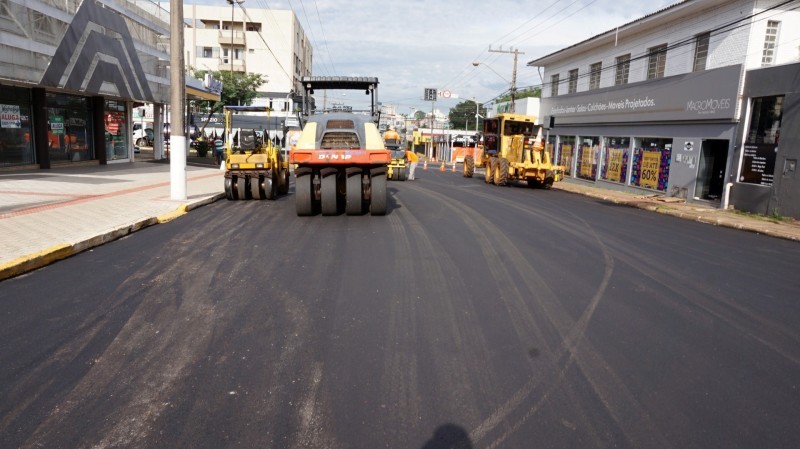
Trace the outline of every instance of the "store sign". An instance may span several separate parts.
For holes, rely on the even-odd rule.
[[[700,72],[696,72],[601,89],[575,94],[543,98],[541,102],[541,111],[544,123],[548,122],[550,117],[556,117],[555,121],[558,125],[595,123],[648,122],[686,120],[734,120],[736,113],[736,101],[741,80],[742,66],[736,65]]]
[[[5,128],[21,128],[21,120],[20,105],[10,105],[0,104],[0,127]]]
[[[772,186],[774,178],[776,154],[777,154],[777,145],[773,144],[745,144],[743,150],[742,171],[740,177],[740,182],[760,185],[765,186]]]

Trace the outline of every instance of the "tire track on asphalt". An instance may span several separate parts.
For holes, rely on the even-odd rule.
[[[488,447],[496,447],[500,445],[538,411],[550,395],[564,380],[567,371],[573,364],[578,367],[592,386],[596,394],[626,437],[636,447],[671,447],[644,409],[590,343],[583,338],[592,316],[604,294],[613,271],[614,261],[609,250],[589,224],[577,216],[570,214],[581,225],[533,210],[507,198],[475,190],[470,192],[487,200],[502,204],[518,211],[572,230],[575,237],[593,241],[601,251],[604,262],[604,275],[593,296],[578,319],[574,321],[559,302],[558,297],[511,241],[493,224],[463,202],[456,208],[452,203],[452,198],[436,192],[428,191],[468,224],[470,217],[481,217],[476,220],[487,234],[498,240],[499,244],[513,261],[509,266],[517,267],[521,276],[539,307],[543,309],[548,320],[560,335],[561,343],[551,359],[553,370],[551,384],[545,387],[539,400],[506,431],[488,443]],[[485,439],[512,415],[537,389],[537,383],[532,379],[483,422],[470,433],[475,443]],[[525,308],[523,297],[517,296],[521,309]],[[503,280],[507,275],[501,272],[492,272]],[[481,231],[472,231],[477,235],[482,235]]]
[[[419,432],[419,418],[422,412],[422,399],[418,388],[418,360],[416,350],[419,343],[416,315],[416,304],[420,299],[419,293],[413,283],[405,279],[390,275],[391,284],[389,287],[390,295],[387,299],[389,308],[388,325],[384,348],[385,352],[383,371],[380,382],[382,392],[380,396],[388,405],[388,422],[394,424],[389,431],[388,439],[401,447],[409,447],[413,437]],[[388,273],[414,273],[411,239],[397,212],[385,217],[391,228],[390,234],[395,243],[396,253],[393,259],[395,265]]]
[[[59,434],[82,414],[81,410],[103,402],[106,395],[123,397],[124,405],[107,414],[105,420],[92,435],[82,435],[83,442],[94,447],[104,447],[137,445],[146,439],[153,424],[169,404],[163,401],[183,378],[190,363],[196,359],[209,340],[215,314],[214,305],[196,298],[203,298],[199,289],[183,292],[182,287],[186,282],[175,268],[158,274],[151,268],[149,275],[154,276],[151,286],[162,286],[155,295],[144,292],[144,298],[123,325],[118,334],[98,358],[91,368],[35,430],[23,447],[49,447],[59,440]],[[124,292],[132,289],[126,284],[137,281],[141,278],[132,278],[118,286],[110,296],[124,296]],[[181,246],[176,244],[172,250],[179,252]],[[135,357],[135,365],[129,362]]]

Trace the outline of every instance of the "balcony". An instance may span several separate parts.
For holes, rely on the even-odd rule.
[[[219,30],[219,41],[220,45],[245,46],[246,42],[246,36],[245,32],[236,30]]]
[[[224,58],[220,58],[219,66],[218,70],[224,70],[236,72],[246,72],[246,65],[244,60],[234,59],[231,64],[231,60],[227,57],[222,57]]]

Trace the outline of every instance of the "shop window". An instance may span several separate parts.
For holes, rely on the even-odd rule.
[[[596,179],[597,169],[600,152],[600,141],[599,137],[580,137],[580,148],[577,154],[577,169],[577,177],[593,181]]]
[[[602,66],[602,62],[598,62],[590,65],[590,90],[598,89],[600,86]]]
[[[35,163],[35,153],[32,138],[30,104],[10,98],[2,97],[0,101],[0,166],[9,166],[31,164]],[[2,89],[9,89],[7,85]],[[17,88],[10,88],[13,92]]]
[[[762,56],[762,67],[770,66],[773,65],[778,32],[779,31],[780,21],[767,21],[767,26],[763,49]]]
[[[577,89],[578,73],[578,69],[574,69],[569,71],[568,94],[576,93]]]
[[[554,97],[558,96],[559,74],[555,74],[551,76],[551,92],[549,96]]]
[[[106,100],[104,115],[106,160],[125,159],[129,158],[127,126],[128,121],[125,103],[112,100]]]
[[[702,71],[706,69],[710,38],[710,33],[704,33],[697,36],[696,39],[695,51],[693,69],[694,72]]]
[[[50,162],[68,162],[88,160],[95,158],[91,141],[91,115],[86,98],[82,97],[62,94],[48,93],[46,97],[48,122],[47,129],[48,149]]]
[[[565,167],[565,175],[572,175],[572,166],[575,144],[575,138],[572,136],[560,136],[559,151],[559,164]]]
[[[630,138],[626,137],[606,137],[604,140],[605,153],[602,160],[602,167],[600,176],[602,180],[619,183],[625,183],[629,158],[630,146]]]
[[[631,171],[631,185],[635,186],[665,192],[667,188],[671,161],[672,139],[648,138],[635,139],[635,148],[633,151],[633,157]]]
[[[784,96],[752,98],[751,107],[751,112],[747,135],[743,149],[741,172],[739,182],[770,186],[773,182],[776,157],[779,140]]]
[[[667,50],[667,44],[663,44],[658,46],[650,48],[648,52],[648,65],[647,80],[664,78]]]
[[[616,61],[615,85],[623,85],[628,83],[628,80],[630,68],[630,60],[631,54],[627,54],[617,57]]]

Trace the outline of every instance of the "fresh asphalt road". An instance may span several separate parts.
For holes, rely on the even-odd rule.
[[[798,243],[705,225],[562,192],[491,186],[455,174],[420,170],[417,182],[391,183],[388,216],[295,217],[293,194],[273,202],[220,202],[21,277],[0,283],[0,447],[7,448],[512,448],[800,448],[800,306],[798,302]]]

